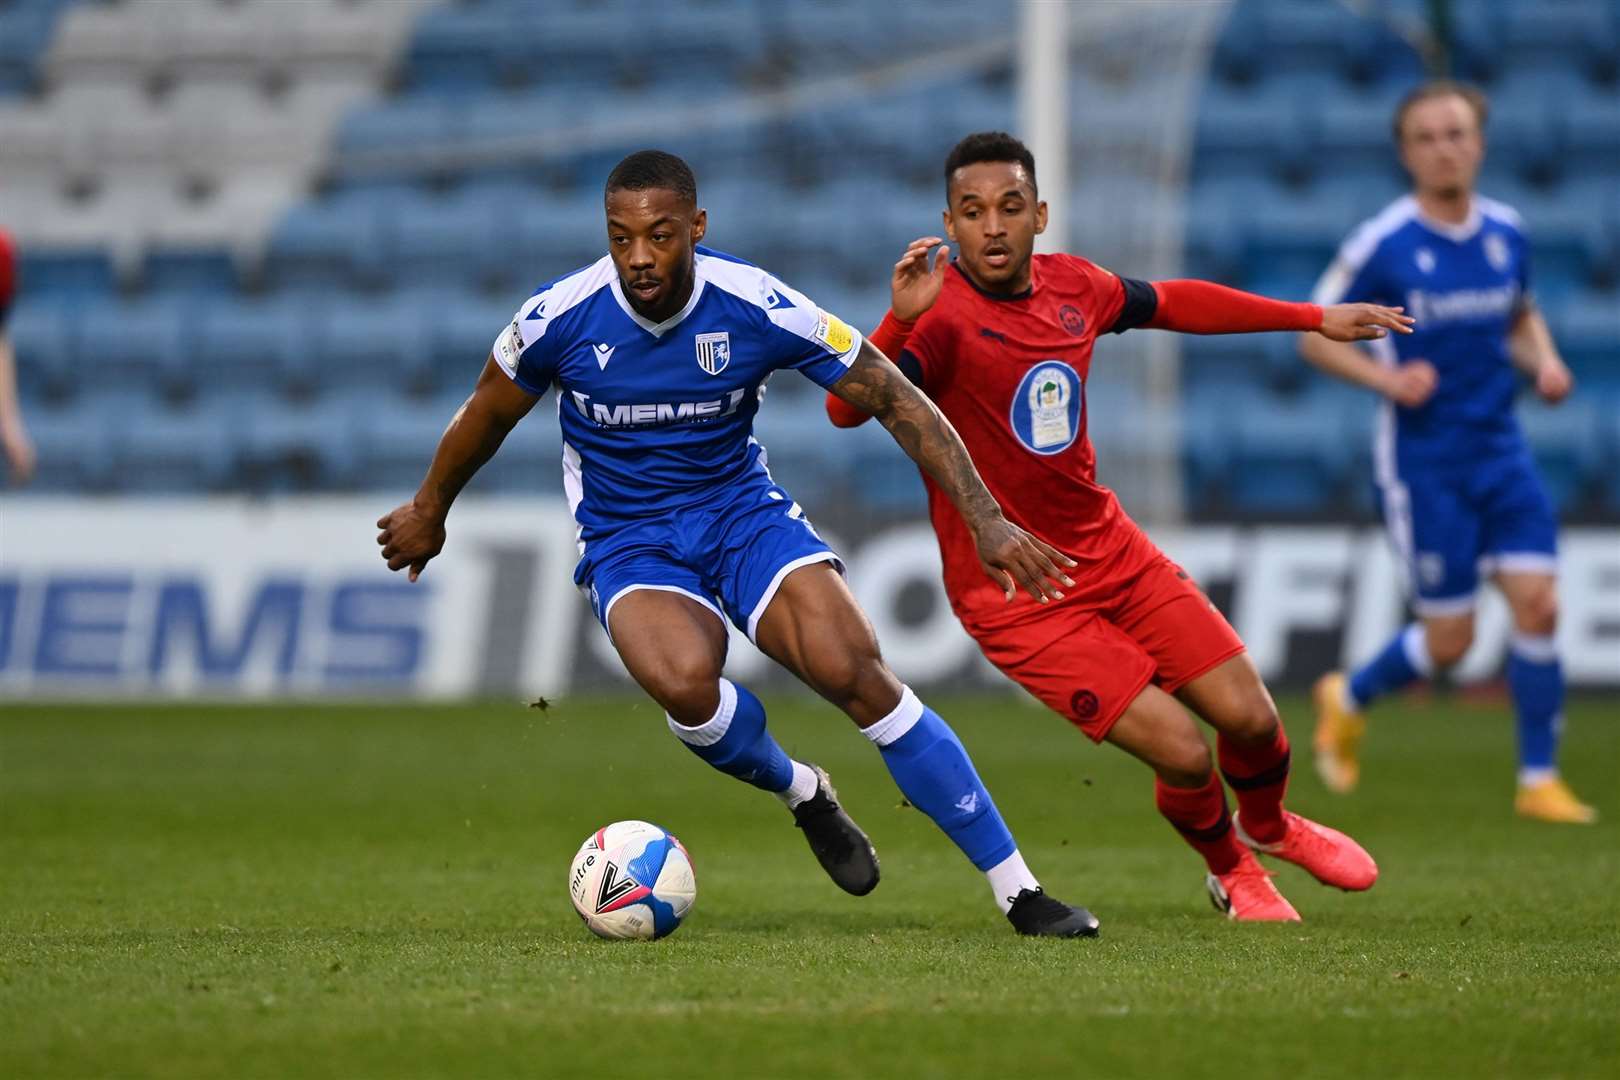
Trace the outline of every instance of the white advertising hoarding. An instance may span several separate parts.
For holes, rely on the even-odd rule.
[[[571,579],[576,554],[573,522],[555,499],[465,499],[451,516],[447,549],[414,586],[381,564],[374,521],[391,505],[387,498],[82,500],[10,499],[0,504],[0,698],[403,696],[438,697],[545,695],[630,685]],[[1221,603],[1269,680],[1297,685],[1328,666],[1355,662],[1372,654],[1405,617],[1399,571],[1381,534],[1372,528],[1259,526],[1190,528],[1155,537]],[[918,685],[1004,685],[953,620],[939,588],[937,551],[927,524],[915,522],[835,544],[846,557],[853,589],[875,623],[886,656],[903,678]],[[1577,686],[1620,688],[1620,528],[1568,529],[1562,537],[1560,644],[1568,677]],[[1465,680],[1488,677],[1500,668],[1509,628],[1505,606],[1486,589],[1475,647],[1457,674]],[[729,668],[737,677],[770,681],[784,677],[735,632]]]

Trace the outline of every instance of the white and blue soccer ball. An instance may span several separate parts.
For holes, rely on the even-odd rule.
[[[576,910],[591,932],[608,939],[653,939],[665,937],[677,929],[693,905],[696,893],[695,878],[690,856],[679,840],[659,827],[645,821],[627,820],[605,826],[588,837],[573,859],[569,875],[569,894]]]

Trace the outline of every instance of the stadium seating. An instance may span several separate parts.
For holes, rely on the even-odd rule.
[[[475,378],[493,336],[534,286],[601,256],[600,180],[622,152],[658,140],[698,161],[714,244],[775,268],[824,305],[865,326],[882,315],[887,268],[901,243],[938,222],[940,157],[959,132],[1015,125],[1013,85],[1004,70],[940,68],[851,97],[833,94],[779,114],[757,106],[764,91],[1011,33],[996,5],[961,3],[943,20],[929,5],[848,0],[681,0],[661,5],[565,0],[307,0],[291,10],[277,0],[161,1],[0,0],[0,215],[22,241],[24,297],[13,318],[26,409],[42,450],[43,490],[404,490],[419,481],[428,447]],[[1302,299],[1350,228],[1404,190],[1387,132],[1393,102],[1423,71],[1409,31],[1428,15],[1427,0],[1372,0],[1355,10],[1334,0],[1238,0],[1218,41],[1193,122],[1184,272]],[[1609,0],[1454,0],[1453,62],[1494,96],[1485,191],[1519,208],[1534,238],[1536,290],[1581,384],[1566,409],[1527,408],[1525,423],[1559,504],[1570,513],[1620,514],[1620,3]],[[1280,335],[1186,340],[1180,441],[1189,508],[1204,516],[1305,518],[1370,510],[1366,484],[1371,395],[1325,383]],[[875,425],[829,441],[808,382],[783,376],[759,425],[780,477],[806,500],[850,500],[882,514],[916,512],[922,489]],[[554,488],[556,426],[527,424],[478,484],[479,490]],[[1074,114],[1128,134],[1141,108],[1128,85],[1082,69],[1070,90]],[[1106,413],[1093,421],[1108,452],[1128,456],[1173,433]],[[694,103],[672,133],[646,128],[645,102]],[[630,17],[658,50],[636,48],[621,30]],[[837,25],[836,65],[813,48]]]

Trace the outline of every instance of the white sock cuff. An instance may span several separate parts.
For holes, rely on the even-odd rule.
[[[924,706],[909,687],[902,687],[902,698],[892,712],[862,731],[877,747],[886,747],[904,736],[922,717]]]
[[[668,725],[677,738],[691,746],[706,747],[715,744],[725,736],[733,719],[737,703],[737,690],[729,680],[723,678],[719,680],[720,702],[716,712],[711,719],[695,727],[688,727],[680,724],[666,714]]]
[[[1416,622],[1409,625],[1402,634],[1401,638],[1403,651],[1409,663],[1423,677],[1432,677],[1434,673],[1434,664],[1427,645],[1425,628],[1422,623]]]
[[[1558,660],[1556,641],[1553,635],[1532,635],[1514,632],[1510,636],[1510,651],[1525,661],[1540,664],[1549,664]]]

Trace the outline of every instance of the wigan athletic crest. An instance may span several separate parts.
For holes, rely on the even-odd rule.
[[[1060,361],[1049,360],[1038,364],[1026,374],[1015,394],[1009,418],[1015,435],[1026,448],[1040,455],[1056,454],[1074,443],[1081,428],[1081,380],[1072,367]]]
[[[710,375],[717,375],[727,367],[731,358],[730,353],[729,332],[699,333],[695,339],[696,356],[699,366]]]

